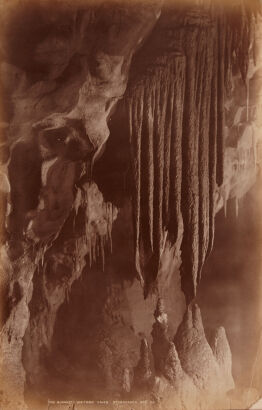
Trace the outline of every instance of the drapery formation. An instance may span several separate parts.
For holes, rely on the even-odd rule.
[[[182,147],[181,141],[182,137],[182,111],[184,100],[185,72],[185,57],[179,54],[169,56],[162,56],[149,74],[134,86],[129,102],[129,112],[134,182],[134,194],[133,198],[135,239],[135,254],[136,268],[145,287],[146,295],[157,274],[159,267],[161,252],[164,245],[165,232],[168,231],[174,242],[177,237],[177,223],[180,211],[182,169],[180,160]]]
[[[166,237],[172,244],[176,243],[179,223],[182,214],[183,226],[183,235],[181,249],[181,284],[188,303],[195,297],[197,285],[201,278],[201,270],[208,255],[212,249],[214,237],[215,195],[216,187],[223,183],[225,142],[224,133],[225,126],[224,115],[225,95],[230,92],[230,84],[233,70],[239,70],[244,81],[247,73],[254,10],[250,11],[242,1],[242,8],[236,12],[233,7],[229,14],[222,10],[211,7],[204,19],[199,18],[199,10],[192,12],[187,20],[187,29],[180,25],[176,28],[175,38],[181,47],[181,51],[156,56],[154,61],[145,70],[144,76],[132,81],[129,87],[127,101],[130,131],[131,154],[133,170],[133,199],[135,250],[135,263],[146,297],[153,285],[159,271],[161,254],[165,245]],[[243,49],[239,42],[244,42]]]

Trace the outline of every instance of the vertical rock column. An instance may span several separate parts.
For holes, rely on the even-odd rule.
[[[181,189],[182,110],[184,97],[185,71],[185,57],[179,53],[169,56],[163,56],[156,61],[153,67],[149,67],[148,71],[141,81],[131,86],[128,103],[130,127],[132,161],[134,178],[133,193],[133,201],[135,236],[135,252],[136,268],[144,288],[145,295],[147,295],[158,273],[161,253],[164,245],[164,232],[169,231],[174,241],[176,240],[178,221],[180,213]]]

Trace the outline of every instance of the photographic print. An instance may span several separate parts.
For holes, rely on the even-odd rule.
[[[213,410],[262,409],[262,191],[261,176],[262,152],[262,0],[0,0],[0,388],[0,410]]]

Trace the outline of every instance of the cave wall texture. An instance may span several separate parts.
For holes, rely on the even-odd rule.
[[[215,233],[215,216],[223,208],[226,215],[228,199],[234,202],[237,215],[239,201],[256,182],[262,159],[261,121],[262,103],[262,32],[259,0],[235,0],[226,5],[218,1],[114,1],[89,2],[11,0],[0,3],[1,35],[1,158],[0,162],[1,192],[1,327],[0,342],[1,386],[0,407],[6,410],[45,409],[47,398],[66,399],[151,398],[150,408],[177,409],[231,408],[234,397],[226,394],[236,387],[231,373],[232,357],[225,329],[219,326],[209,335],[205,333],[200,310],[195,300],[205,262],[212,251]],[[243,406],[254,399],[251,392]]]

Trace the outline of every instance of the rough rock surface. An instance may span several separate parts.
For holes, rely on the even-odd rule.
[[[83,176],[90,181],[93,160],[97,158],[109,135],[107,119],[117,101],[124,93],[128,78],[128,71],[132,56],[138,44],[147,34],[159,16],[159,5],[126,8],[124,14],[120,4],[116,4],[113,10],[106,5],[98,8],[86,4],[83,8],[66,4],[57,9],[42,2],[36,5],[13,2],[10,7],[3,9],[2,20],[4,37],[2,53],[1,76],[5,107],[3,121],[9,123],[6,131],[11,149],[11,157],[8,167],[8,175],[11,186],[11,207],[5,227],[9,236],[8,247],[14,255],[10,264],[18,267],[14,278],[23,278],[21,301],[10,304],[11,313],[2,330],[1,339],[2,350],[11,352],[4,354],[1,375],[11,372],[10,377],[14,382],[17,399],[23,401],[23,386],[25,378],[22,363],[23,338],[29,321],[29,304],[32,294],[32,283],[35,267],[40,276],[34,275],[34,293],[42,298],[36,311],[31,313],[31,322],[27,330],[30,334],[29,363],[33,375],[39,368],[39,357],[49,344],[58,307],[64,302],[73,281],[81,275],[85,255],[89,253],[90,261],[97,251],[92,231],[87,243],[95,244],[95,249],[81,244],[80,255],[73,255],[77,242],[61,241],[76,198],[75,183]],[[12,383],[8,382],[4,390],[4,400],[15,400]],[[47,256],[46,251],[59,236],[60,243],[54,245],[56,254]],[[24,265],[20,263],[26,251],[30,252],[29,262]],[[97,245],[101,253],[104,248],[103,240],[106,234],[98,236],[102,243]],[[72,261],[75,257],[77,262],[83,261],[73,268]],[[27,249],[22,240],[29,241],[30,245]],[[112,218],[105,231],[111,230]],[[40,263],[37,257],[37,247],[40,251]],[[14,279],[10,278],[10,294]],[[48,274],[55,280],[50,282]],[[88,215],[89,224],[93,219]],[[104,24],[103,34],[100,26]],[[17,405],[13,402],[10,409]]]
[[[1,349],[0,366],[1,364],[1,388],[2,392],[1,401],[1,405],[5,409],[12,409],[16,408],[20,410],[24,410],[26,407],[24,403],[24,386],[26,375],[21,361],[23,344],[23,337],[28,325],[30,313],[28,304],[32,293],[32,279],[35,272],[35,261],[32,261],[30,257],[23,255],[11,264],[7,254],[6,248],[2,249],[1,260],[2,267],[8,275],[9,282],[4,296],[5,308],[4,315],[5,325],[2,329],[0,337]]]
[[[161,0],[127,5],[122,2],[90,4],[32,2],[13,0],[8,8],[1,4],[1,25],[3,32],[1,51],[1,129],[1,211],[4,217],[1,227],[1,291],[6,309],[1,317],[1,377],[4,381],[2,403],[5,410],[23,409],[25,383],[28,391],[48,397],[49,393],[77,395],[90,390],[128,396],[132,393],[133,371],[138,366],[140,378],[153,380],[152,390],[156,396],[176,394],[183,409],[192,407],[187,398],[205,392],[223,394],[231,383],[229,349],[224,335],[219,331],[212,351],[206,340],[199,309],[194,305],[189,306],[173,343],[171,339],[186,309],[179,271],[182,256],[182,287],[189,301],[201,276],[201,268],[213,240],[215,212],[231,197],[238,200],[254,182],[260,157],[258,148],[261,125],[253,112],[260,89],[256,85],[262,75],[258,68],[245,72],[248,54],[237,49],[236,74],[232,80],[233,93],[228,100],[220,95],[224,93],[223,58],[218,68],[213,60],[212,70],[221,87],[213,100],[221,104],[210,104],[206,86],[211,82],[210,47],[222,54],[226,49],[223,35],[216,37],[225,21],[214,19],[210,10],[202,9],[198,3],[192,6],[165,8]],[[129,144],[128,117],[124,106],[136,82],[140,86],[132,101],[135,134]],[[142,249],[142,266],[146,268],[148,300],[143,300],[143,292],[137,279],[137,249]],[[218,145],[208,145],[206,125],[210,107],[220,129],[210,128]],[[233,27],[234,40],[243,39],[250,22],[241,7],[240,20],[245,26]],[[248,111],[241,75],[250,79]],[[153,314],[159,296],[165,300],[166,312],[159,311]],[[146,336],[146,343],[139,363],[139,344]],[[189,109],[182,120],[184,92]],[[223,127],[224,107],[226,103],[227,114],[225,140]],[[221,382],[221,367],[227,376],[227,386]],[[188,137],[186,148],[181,151],[181,137]],[[141,226],[147,232],[143,241],[138,233]],[[207,70],[207,83],[204,87],[202,66]],[[181,182],[186,200],[180,204]],[[151,367],[150,350],[155,357],[155,368]],[[148,164],[146,173],[138,166]],[[68,387],[68,378],[75,381]],[[141,126],[146,139],[141,138]],[[72,346],[72,338],[79,342]],[[227,60],[228,72],[232,68]]]
[[[155,320],[152,331],[152,340],[153,338],[152,347],[152,351],[154,358],[154,365],[157,373],[162,373],[165,365],[166,357],[168,353],[170,346],[170,339],[168,331],[168,318],[164,307],[163,300],[159,297],[157,304],[156,309],[154,314]]]
[[[150,353],[147,340],[146,339],[142,339],[141,343],[140,352],[140,358],[136,367],[134,370],[134,383],[136,383],[137,388],[140,389],[149,389],[150,385],[150,380],[152,377],[152,373],[150,359]]]
[[[206,338],[199,307],[195,304],[188,307],[183,320],[178,329],[174,340],[183,369],[190,377],[198,389],[205,391],[207,396],[219,396],[223,391],[223,380],[219,365]]]
[[[179,326],[173,342],[167,337],[167,327],[165,327],[165,342],[167,346],[161,351],[162,356],[155,347],[161,339],[163,345],[163,331],[162,338],[160,332],[152,332],[153,338],[152,349],[156,373],[155,380],[152,391],[155,399],[168,409],[172,407],[173,402],[178,409],[205,408],[223,408],[227,406],[227,392],[235,387],[231,371],[231,354],[227,339],[223,328],[219,328],[214,337],[214,349],[212,350],[206,338],[199,307],[195,304],[189,306],[181,324]],[[165,318],[165,324],[167,324],[163,303],[161,305],[161,316]],[[156,310],[159,312],[159,302]]]
[[[219,365],[225,387],[229,391],[235,387],[234,381],[232,377],[232,356],[229,344],[227,339],[225,330],[223,327],[219,327],[215,332],[210,342],[211,347],[214,355]]]
[[[193,403],[197,404],[200,400],[200,396],[195,385],[193,381],[189,376],[183,369],[174,343],[170,341],[170,345],[166,359],[164,371],[164,376],[169,382],[173,388],[175,392],[175,395],[173,391],[170,398],[170,406],[173,400],[176,404],[177,408],[186,408],[190,409],[193,405]]]

